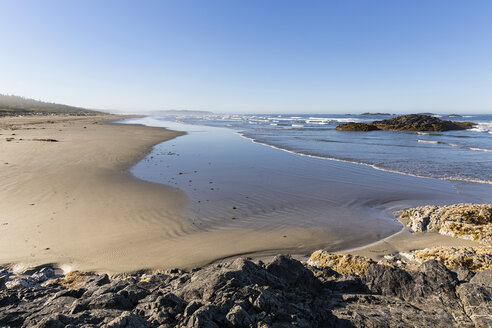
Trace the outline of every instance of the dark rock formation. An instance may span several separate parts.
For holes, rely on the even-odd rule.
[[[350,123],[341,124],[336,127],[337,130],[344,131],[360,131],[365,132],[369,131],[380,130],[378,127],[372,124],[360,123],[348,122]]]
[[[453,326],[488,327],[492,325],[492,292],[490,272],[479,272],[467,282],[459,280],[457,274],[436,261],[425,262],[416,272],[373,263],[358,275],[351,273],[344,275],[323,268],[311,267],[285,256],[278,256],[268,263],[255,263],[242,259],[211,265],[188,272],[175,269],[163,273],[122,275],[110,278],[105,275],[74,273],[67,276],[56,276],[46,268],[43,272],[33,272],[22,277],[5,270],[0,273],[2,284],[0,291],[0,326],[5,327],[196,327],[295,327],[449,327]],[[5,283],[16,281],[24,278],[29,284],[9,284],[11,288],[5,288]]]
[[[460,130],[471,128],[475,125],[471,122],[461,122],[442,120],[433,116],[414,114],[408,114],[380,121],[373,122],[379,129],[398,130],[425,131],[437,131]]]
[[[476,124],[471,122],[462,122],[442,120],[433,116],[420,114],[408,114],[387,119],[380,121],[375,121],[369,124],[363,123],[349,123],[338,125],[335,129],[346,131],[361,131],[384,130],[397,130],[420,131],[438,131],[461,130],[473,128],[472,127]]]

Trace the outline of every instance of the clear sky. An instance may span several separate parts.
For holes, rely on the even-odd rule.
[[[492,113],[492,1],[410,0],[308,1],[270,0],[136,1],[0,0],[0,92],[92,108],[120,109],[129,111],[170,109],[209,110],[217,112],[268,113],[356,113],[365,111],[417,112],[422,111]]]

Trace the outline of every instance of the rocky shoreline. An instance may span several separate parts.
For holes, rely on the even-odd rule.
[[[187,271],[176,269],[159,272],[141,272],[111,276],[77,271],[64,274],[52,267],[46,266],[17,274],[7,267],[0,268],[0,327],[265,327],[421,327],[425,326],[444,327],[492,327],[492,246],[486,245],[471,247],[440,247],[390,255],[378,262],[365,257],[345,254],[335,254],[320,250],[313,253],[308,261],[302,262],[281,254],[268,261],[252,261],[240,258],[213,264]],[[399,212],[405,218],[418,216],[424,221],[426,216],[415,213],[440,213],[440,220],[446,222],[451,217],[453,222],[474,222],[477,226],[490,224],[490,205],[458,204],[451,207],[417,208]],[[415,220],[408,220],[410,226],[419,226]]]
[[[432,326],[490,327],[492,323],[492,270],[475,272],[464,269],[452,271],[436,260],[424,262],[416,271],[371,262],[360,271],[361,265],[345,266],[346,271],[309,261],[311,265],[297,261],[287,256],[278,256],[267,263],[255,263],[242,259],[215,264],[189,271],[175,269],[160,273],[142,273],[114,276],[75,272],[64,275],[57,274],[53,268],[48,267],[20,276],[6,270],[2,272],[0,296],[0,326],[5,327],[269,327],[398,327]]]
[[[425,232],[423,231],[437,232],[441,234],[464,239],[477,241],[484,245],[492,246],[492,204],[456,204],[447,206],[425,206],[399,211],[399,217],[400,221],[407,225],[413,232]]]

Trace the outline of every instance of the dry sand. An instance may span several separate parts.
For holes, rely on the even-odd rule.
[[[32,266],[51,263],[68,270],[82,270],[114,273],[143,269],[190,268],[232,256],[252,254],[256,256],[266,256],[278,253],[302,254],[303,250],[321,248],[323,240],[334,239],[327,232],[314,229],[280,229],[273,231],[260,231],[253,229],[210,229],[196,224],[187,210],[188,198],[181,190],[171,187],[138,180],[128,173],[129,168],[148,153],[154,144],[180,136],[180,132],[135,125],[106,124],[121,117],[108,115],[95,117],[40,117],[0,118],[0,264],[10,264],[20,270]],[[416,236],[403,232],[385,240],[354,252],[376,258],[398,250],[420,248],[451,242],[446,237],[433,234]],[[54,139],[59,142],[44,141],[35,139]],[[286,237],[295,236],[295,243]]]

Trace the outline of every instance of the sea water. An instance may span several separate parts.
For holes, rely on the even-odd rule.
[[[400,230],[401,226],[394,218],[393,213],[402,208],[431,204],[441,205],[463,202],[492,202],[492,184],[424,178],[376,169],[370,166],[338,160],[331,160],[314,152],[315,146],[309,151],[299,145],[317,145],[320,153],[329,149],[319,146],[338,143],[310,141],[309,131],[291,125],[310,124],[317,119],[310,115],[304,119],[297,117],[277,117],[273,121],[283,121],[284,128],[276,128],[266,116],[240,115],[215,117],[148,117],[126,120],[125,123],[141,124],[183,131],[187,134],[156,145],[150,154],[132,168],[130,172],[140,179],[173,186],[185,192],[189,198],[188,208],[191,220],[198,230],[205,232],[237,229],[278,232],[293,249],[308,250],[324,247],[334,250],[364,245],[379,240]],[[358,138],[365,138],[362,133],[343,133],[345,139]],[[326,128],[316,132],[318,140],[325,130],[337,136],[339,132]],[[332,118],[319,116],[318,120],[333,125]],[[286,145],[291,140],[295,148],[289,149]],[[364,146],[358,146],[359,152],[367,152]],[[427,145],[416,139],[417,146]],[[427,136],[413,135],[422,140]],[[255,119],[262,120],[261,124],[254,123]],[[338,121],[350,118],[339,116]],[[275,142],[264,136],[272,137]]]
[[[348,122],[368,122],[390,118],[395,115],[359,115],[271,114],[267,115],[212,114],[208,115],[176,115],[166,116],[165,119],[186,123],[230,128],[243,136],[256,142],[305,155],[341,160],[370,165],[376,168],[424,177],[430,177],[443,179],[471,181],[492,184],[492,115],[438,115],[441,119],[457,121],[471,121],[476,123],[475,128],[467,130],[436,132],[390,131],[352,132],[334,130],[337,125]]]

